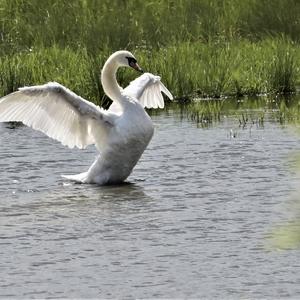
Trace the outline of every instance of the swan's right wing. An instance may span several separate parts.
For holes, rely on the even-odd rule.
[[[97,137],[94,133],[93,126],[99,127],[99,135],[112,126],[111,120],[104,110],[80,97],[60,84],[53,82],[44,85],[20,88],[19,91],[10,94],[0,99],[0,122],[19,121],[32,128],[40,131],[52,138],[71,148],[75,146],[79,148],[84,148],[88,145],[97,143]]]
[[[163,97],[161,93],[162,92],[171,100],[173,100],[173,97],[169,90],[167,89],[161,81],[159,76],[154,75],[150,73],[145,73],[130,83],[123,91],[126,95],[131,96],[137,99],[141,103],[143,107],[152,108],[164,108],[164,101]]]

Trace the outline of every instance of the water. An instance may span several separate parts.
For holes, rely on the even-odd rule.
[[[154,138],[126,184],[106,187],[71,184],[62,180],[59,174],[76,173],[86,170],[96,154],[93,146],[84,151],[66,149],[56,142],[26,127],[0,124],[0,189],[1,193],[0,210],[0,297],[7,298],[181,298],[259,298],[300,297],[300,255],[297,249],[281,250],[271,246],[268,238],[276,224],[283,224],[291,218],[292,214],[287,205],[299,179],[295,170],[291,168],[293,153],[300,150],[299,137],[287,126],[274,121],[273,111],[267,111],[263,123],[249,122],[244,126],[240,126],[239,117],[234,113],[222,117],[208,126],[198,126],[175,111],[153,115],[156,129]]]

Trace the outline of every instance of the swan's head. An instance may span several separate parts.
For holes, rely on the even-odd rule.
[[[130,67],[134,69],[139,72],[143,73],[143,71],[141,67],[137,64],[137,60],[136,59],[132,53],[128,51],[122,50],[123,51],[118,51],[113,54],[112,53],[111,59],[115,60],[117,62],[118,66]]]

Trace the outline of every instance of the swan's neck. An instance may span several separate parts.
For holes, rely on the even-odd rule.
[[[101,80],[104,92],[110,99],[119,103],[123,102],[122,101],[121,91],[116,79],[116,74],[118,67],[117,63],[112,60],[108,60],[105,64],[102,70],[101,75]]]

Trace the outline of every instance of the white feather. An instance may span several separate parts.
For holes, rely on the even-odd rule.
[[[143,107],[152,108],[164,108],[164,101],[161,92],[162,92],[171,100],[173,100],[173,96],[161,81],[159,76],[156,76],[150,73],[145,73],[139,77],[131,82],[123,91],[123,93],[136,99],[140,102]]]
[[[59,141],[63,144],[71,148],[75,147],[84,148],[88,145],[97,143],[97,136],[92,135],[91,126],[99,125],[104,130],[110,127],[111,120],[102,109],[78,96],[58,83],[53,82],[44,85],[21,88],[16,92],[4,97],[0,101],[0,122],[19,121],[29,126],[46,134],[50,137]]]

